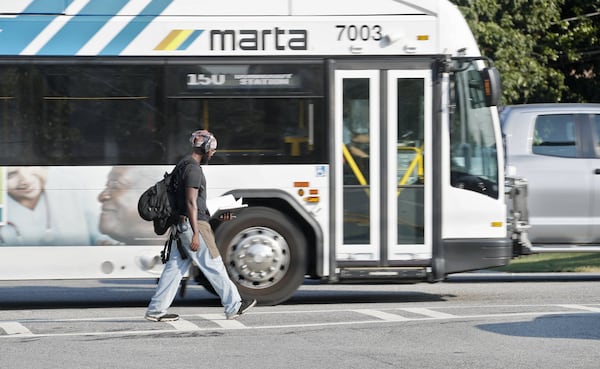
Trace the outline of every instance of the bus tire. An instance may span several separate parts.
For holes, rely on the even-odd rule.
[[[234,220],[223,222],[217,229],[215,235],[224,263],[231,278],[244,298],[255,298],[261,305],[275,305],[289,299],[303,282],[306,271],[306,243],[305,238],[293,221],[280,211],[265,207],[250,207],[240,212]]]

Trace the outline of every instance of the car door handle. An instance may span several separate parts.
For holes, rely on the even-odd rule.
[[[600,169],[595,169],[594,172],[594,174],[599,175],[600,175]]]

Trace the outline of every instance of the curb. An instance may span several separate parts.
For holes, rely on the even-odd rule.
[[[474,272],[458,273],[447,276],[444,282],[518,282],[522,281],[533,282],[560,281],[600,281],[600,273],[511,273],[488,271],[476,271]]]

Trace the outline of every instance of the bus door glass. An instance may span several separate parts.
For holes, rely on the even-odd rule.
[[[336,129],[336,162],[343,164],[337,166],[336,204],[337,254],[338,260],[353,261],[374,261],[380,258],[379,242],[380,238],[379,224],[380,214],[380,184],[381,172],[379,156],[379,109],[380,103],[379,92],[379,70],[346,71],[336,71],[335,93]]]
[[[430,229],[427,225],[430,221],[430,181],[426,180],[429,169],[427,151],[429,143],[431,120],[431,71],[427,70],[387,71],[387,155],[387,223],[388,241],[387,260],[423,260],[431,258],[431,244],[429,240]]]
[[[383,265],[389,261],[426,260],[431,258],[431,245],[429,238],[430,209],[427,208],[431,195],[426,179],[430,167],[426,153],[430,135],[431,119],[431,70],[387,70],[343,71],[336,71],[336,152],[338,164],[336,194],[337,260],[341,262],[364,261],[376,261]]]

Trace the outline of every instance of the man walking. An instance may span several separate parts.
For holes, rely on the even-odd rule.
[[[172,321],[180,319],[177,314],[167,314],[167,310],[174,299],[182,277],[188,270],[192,261],[198,266],[219,296],[225,309],[225,315],[227,319],[234,319],[245,312],[256,304],[256,300],[242,300],[234,283],[230,280],[216,245],[213,232],[208,221],[210,217],[206,204],[206,180],[200,165],[207,163],[216,151],[217,143],[216,138],[209,132],[205,130],[200,130],[192,133],[190,140],[192,147],[192,153],[181,160],[177,165],[175,169],[179,176],[179,184],[177,190],[177,207],[180,213],[180,222],[171,228],[172,233],[175,229],[182,244],[181,250],[173,243],[170,256],[164,268],[154,295],[147,309],[145,319],[153,321]],[[230,214],[226,214],[225,219],[229,219]],[[183,251],[188,257],[181,256]]]

